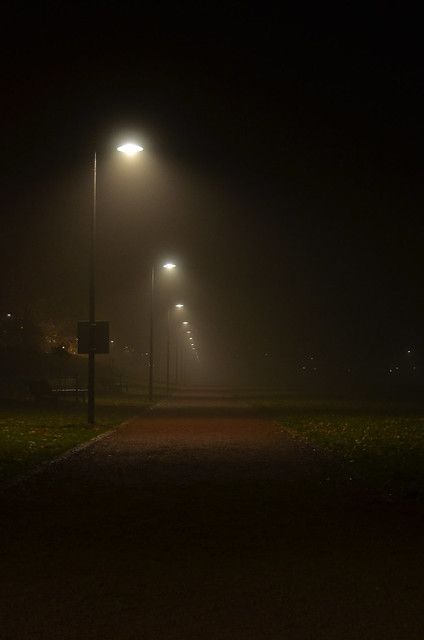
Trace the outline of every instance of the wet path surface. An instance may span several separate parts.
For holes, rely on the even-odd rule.
[[[275,422],[226,407],[217,412],[210,406],[194,412],[167,405],[148,416],[135,419],[112,435],[5,493],[0,498],[3,522],[1,534],[1,637],[5,639],[131,638],[153,639],[337,639],[418,639],[424,637],[423,528],[419,507],[387,504],[358,488],[329,462],[311,449],[301,447],[276,428]]]

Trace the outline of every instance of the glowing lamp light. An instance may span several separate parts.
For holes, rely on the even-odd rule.
[[[176,304],[175,303],[175,307],[179,309],[183,308],[184,306],[184,304],[180,303]]]
[[[163,265],[163,269],[164,268],[168,270],[172,270],[176,268],[176,265],[173,263],[167,263]]]
[[[188,325],[189,324],[188,321],[183,321],[182,324],[184,325]]]
[[[118,147],[117,146],[117,150],[122,153],[123,153],[128,156],[133,156],[142,151],[143,151],[143,147],[133,143],[127,143]]]

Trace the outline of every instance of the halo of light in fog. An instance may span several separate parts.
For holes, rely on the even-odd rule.
[[[180,303],[176,304],[175,303],[175,307],[179,309],[183,308],[184,306],[184,304]]]
[[[176,268],[176,265],[173,263],[169,263],[171,262],[164,264],[163,267],[164,268],[168,270],[171,270]]]

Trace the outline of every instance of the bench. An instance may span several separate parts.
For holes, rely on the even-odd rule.
[[[80,386],[79,383],[78,376],[72,376],[70,377],[51,379],[45,379],[33,381],[29,384],[30,391],[36,401],[41,401],[45,400],[50,401],[52,400],[56,402],[61,398],[66,398],[73,399],[77,404],[80,400],[85,404],[87,397],[87,389]]]

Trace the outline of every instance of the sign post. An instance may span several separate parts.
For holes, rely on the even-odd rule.
[[[109,330],[109,322],[105,321],[96,321],[94,324],[94,335],[93,346],[91,349],[90,330],[90,322],[78,322],[78,354],[89,354],[92,349],[95,354],[108,354],[110,349]]]
[[[110,342],[109,339],[109,323],[105,321],[95,322],[78,322],[78,354],[88,354],[89,358],[88,400],[88,421],[89,425],[94,425],[95,421],[95,392],[94,363],[96,354],[108,354]]]

